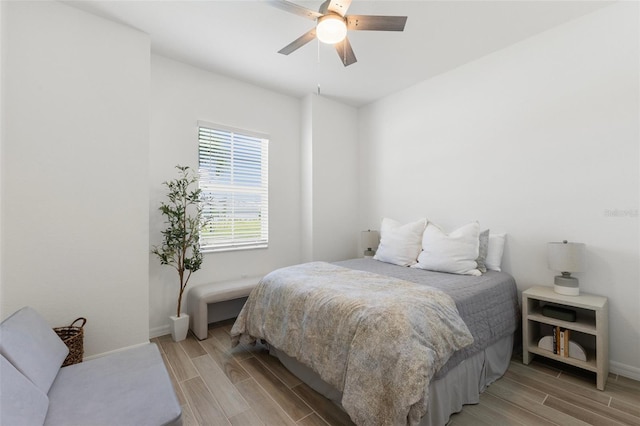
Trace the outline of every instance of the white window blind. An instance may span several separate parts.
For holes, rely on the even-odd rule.
[[[268,247],[268,140],[266,136],[210,124],[198,123],[199,131],[199,186],[202,191],[204,225],[200,235],[200,243],[202,251],[217,251]]]

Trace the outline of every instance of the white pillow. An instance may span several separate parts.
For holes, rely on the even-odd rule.
[[[383,218],[380,231],[381,236],[380,243],[376,253],[373,259],[402,266],[410,266],[415,264],[421,249],[422,237],[427,221],[423,219],[403,225],[393,219]]]
[[[506,236],[505,232],[501,234],[490,234],[489,239],[488,250],[485,262],[486,267],[490,270],[501,271],[501,262],[503,254]]]
[[[472,222],[448,234],[436,225],[430,222],[424,232],[422,242],[422,251],[418,258],[418,264],[413,267],[435,271],[478,276],[482,274],[477,268],[476,260],[479,254],[479,239],[480,227],[478,222]]]

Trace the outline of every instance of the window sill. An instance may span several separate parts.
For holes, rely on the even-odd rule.
[[[228,252],[239,251],[251,250],[262,249],[268,249],[268,244],[262,245],[240,246],[225,247],[215,248],[201,248],[201,253],[205,254],[212,253]]]

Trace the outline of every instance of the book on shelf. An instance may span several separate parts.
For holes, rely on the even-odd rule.
[[[565,357],[569,357],[569,338],[570,330],[560,327],[559,330],[559,348],[558,355]]]
[[[569,352],[570,330],[559,326],[554,326],[552,335],[553,339],[553,353],[560,356],[565,357],[569,357]]]
[[[581,345],[576,342],[572,340],[565,340],[565,357],[568,357],[587,362],[587,357],[585,349]],[[556,351],[556,347],[555,334],[556,330],[554,329],[550,336],[549,334],[540,338],[538,343],[538,347],[547,351],[552,352]],[[569,339],[568,334],[566,338]]]
[[[558,355],[560,356],[564,356],[565,351],[565,347],[564,336],[565,332],[564,328],[559,328],[559,348]]]

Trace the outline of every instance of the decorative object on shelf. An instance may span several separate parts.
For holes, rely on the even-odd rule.
[[[552,242],[548,243],[548,267],[552,270],[561,272],[562,275],[554,277],[554,291],[560,294],[572,296],[579,296],[579,282],[577,278],[571,276],[571,273],[584,271],[586,268],[586,246],[582,243],[570,243],[566,240],[559,242]]]
[[[379,244],[379,235],[378,231],[367,230],[361,232],[361,245],[364,249],[364,257],[373,257]]]
[[[542,307],[542,314],[548,317],[570,322],[576,322],[576,311],[574,310],[552,305],[546,305]]]
[[[199,232],[202,225],[201,190],[197,187],[198,179],[188,166],[178,166],[179,177],[173,180],[162,183],[167,189],[167,202],[162,202],[159,209],[165,218],[166,229],[162,231],[163,241],[161,245],[153,247],[152,253],[158,256],[162,265],[169,265],[176,269],[179,277],[179,290],[177,303],[176,316],[170,316],[170,324],[173,341],[185,340],[188,330],[189,316],[181,313],[183,294],[192,273],[200,269],[203,260],[199,243]]]
[[[569,346],[568,357],[580,360],[586,362],[587,360],[586,353],[584,349],[581,345],[574,341],[570,339]],[[538,348],[553,352],[553,336],[543,336],[538,343]]]

